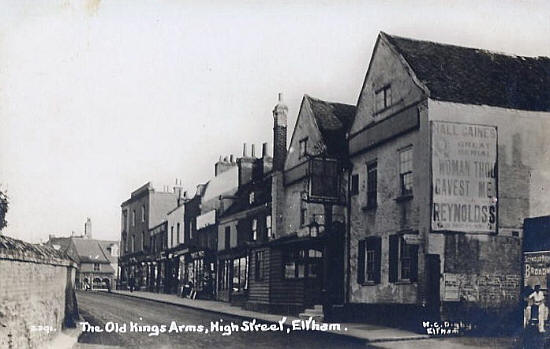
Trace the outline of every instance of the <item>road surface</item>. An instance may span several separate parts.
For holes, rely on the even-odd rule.
[[[282,332],[278,328],[273,331],[261,332],[256,330],[252,332],[235,331],[228,335],[222,335],[222,332],[210,332],[212,324],[217,322],[221,325],[233,323],[239,326],[245,325],[244,321],[248,320],[199,310],[170,305],[157,302],[101,292],[77,292],[79,308],[82,316],[90,324],[79,338],[79,343],[84,343],[119,346],[130,348],[268,348],[366,348],[365,344],[351,339],[315,331],[299,331],[287,333],[285,328]],[[105,332],[110,321],[113,325],[118,324],[119,332],[126,323],[126,333]],[[165,325],[166,332],[155,335],[149,335],[156,332],[152,325]],[[168,333],[173,320],[181,328],[181,332],[175,331]],[[202,334],[191,330],[198,330],[200,325],[204,325]],[[104,332],[91,332],[94,325]],[[131,322],[140,326],[133,326],[130,334]],[[146,332],[135,332],[142,329]],[[144,325],[151,325],[150,329]]]

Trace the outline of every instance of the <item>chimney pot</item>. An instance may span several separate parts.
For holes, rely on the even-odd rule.
[[[262,157],[264,157],[268,156],[268,143],[264,142],[262,145]]]
[[[243,143],[243,157],[246,157],[247,155],[246,148],[247,144],[245,143]]]
[[[251,147],[251,157],[255,157],[255,144],[252,144]]]
[[[233,163],[234,161],[234,156],[232,153],[230,156],[230,162]]]

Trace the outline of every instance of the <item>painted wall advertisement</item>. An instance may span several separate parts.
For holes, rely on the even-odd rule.
[[[519,300],[519,293],[521,281],[521,276],[518,274],[483,274],[479,275],[473,274],[469,274],[443,273],[444,280],[443,285],[443,301],[458,302],[456,301],[475,302],[487,307],[501,306],[503,304],[513,304]]]
[[[491,233],[496,232],[497,222],[497,131],[497,127],[438,121],[432,121],[431,129],[432,147],[432,231],[453,231],[483,233]]]
[[[547,287],[548,274],[550,274],[550,251],[539,251],[537,252],[524,252],[524,286],[529,286],[533,288],[537,285],[541,285],[541,288],[546,289]]]

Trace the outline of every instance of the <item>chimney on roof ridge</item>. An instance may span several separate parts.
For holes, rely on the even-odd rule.
[[[247,152],[246,150],[247,146],[246,142],[244,143],[243,144],[243,151],[242,156],[245,157],[247,156]]]
[[[287,146],[286,142],[287,134],[287,118],[288,108],[284,103],[282,93],[278,94],[278,102],[273,111],[274,126],[273,127],[273,140],[272,185],[271,189],[272,193],[272,233],[274,237],[278,237],[284,234],[284,196],[285,198],[283,175],[284,168],[287,152]]]
[[[262,145],[262,157],[264,157],[268,156],[268,143],[266,142],[265,141]]]
[[[173,188],[173,191],[176,195],[177,193],[177,204],[179,207],[182,203],[183,205],[183,201],[182,192],[183,194],[182,180],[180,179],[176,179],[176,184]]]
[[[273,133],[273,167],[274,171],[282,171],[284,168],[284,163],[286,158],[287,152],[286,144],[287,132],[287,118],[288,108],[283,102],[282,93],[279,93],[279,100],[273,111],[274,124]]]
[[[90,239],[92,239],[92,223],[90,218],[88,217],[85,224],[84,231],[84,237]]]
[[[255,155],[255,144],[252,144],[251,147],[251,157],[253,157],[254,159]]]
[[[215,176],[217,176],[222,173],[234,166],[236,166],[236,164],[233,160],[233,155],[231,155],[228,160],[228,156],[226,156],[222,159],[221,155],[219,160],[215,165]]]

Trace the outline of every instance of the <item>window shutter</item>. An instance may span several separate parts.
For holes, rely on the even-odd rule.
[[[390,235],[389,238],[389,282],[396,282],[398,278],[398,251],[399,235]]]
[[[374,243],[375,257],[375,264],[376,262],[375,269],[375,283],[380,283],[381,279],[381,241],[382,241],[380,237],[376,237],[373,242]]]
[[[360,240],[358,246],[358,254],[357,273],[358,271],[357,277],[357,281],[359,284],[363,284],[365,280],[365,240]]]
[[[358,194],[359,188],[359,175],[357,174],[353,175],[352,176],[351,191],[351,195],[355,195]]]
[[[417,282],[418,278],[418,245],[412,245],[411,247],[410,245],[411,258],[411,262],[410,281],[413,282]]]

